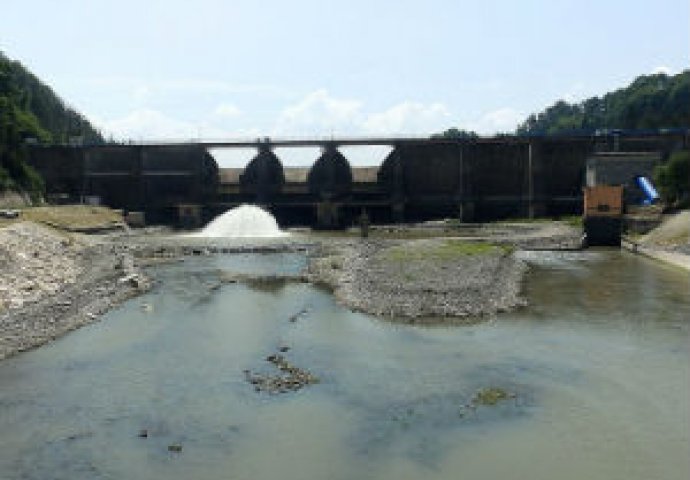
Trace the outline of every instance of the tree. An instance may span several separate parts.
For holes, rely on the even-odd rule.
[[[48,87],[27,70],[18,62],[10,60],[0,52],[0,191],[11,189],[26,191],[33,199],[38,199],[44,189],[43,181],[36,171],[27,164],[27,141],[32,138],[41,143],[66,143],[71,136],[82,136],[87,143],[104,143],[101,134],[81,115],[69,107]]]
[[[475,132],[462,129],[455,128],[453,127],[439,134],[435,134],[430,137],[433,139],[471,139],[478,138],[478,136]]]
[[[654,174],[654,178],[663,200],[668,205],[682,207],[690,206],[690,151],[684,150],[673,153],[665,164],[656,167]]]
[[[540,113],[532,114],[518,126],[517,133],[523,135],[592,134],[601,129],[625,129],[636,130],[670,128],[690,128],[690,69],[674,76],[660,74],[640,76],[627,87],[608,93],[602,97],[592,97],[582,102],[573,104],[560,100]]]

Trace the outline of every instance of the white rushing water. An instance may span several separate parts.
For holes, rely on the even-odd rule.
[[[255,205],[245,204],[229,210],[214,219],[195,236],[216,238],[223,237],[235,238],[278,237],[287,235],[288,233],[281,231],[275,219],[270,213]]]

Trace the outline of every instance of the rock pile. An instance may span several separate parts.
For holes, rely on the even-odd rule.
[[[248,382],[254,386],[256,391],[261,391],[273,394],[284,393],[298,390],[309,384],[315,384],[319,382],[318,378],[309,372],[293,365],[287,361],[283,355],[277,354],[272,354],[265,359],[280,370],[281,374],[277,375],[270,375],[253,373],[249,370],[244,371],[245,377]]]
[[[443,238],[398,242],[380,240],[332,245],[322,256],[313,258],[309,265],[309,277],[311,281],[325,284],[333,289],[338,300],[350,308],[383,317],[410,322],[440,323],[469,322],[523,305],[524,301],[520,296],[521,281],[527,266],[504,248],[488,249],[480,254],[456,255],[440,257],[423,253],[437,248]],[[396,256],[386,254],[395,249]],[[401,253],[403,258],[396,258]]]

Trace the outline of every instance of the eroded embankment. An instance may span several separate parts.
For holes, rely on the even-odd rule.
[[[71,330],[92,322],[113,306],[149,288],[149,281],[135,266],[132,253],[126,247],[98,241],[80,235],[68,234],[29,222],[22,222],[0,229],[0,359],[45,343]]]
[[[338,301],[352,309],[400,321],[415,323],[468,323],[523,305],[524,301],[519,294],[526,265],[515,257],[511,248],[480,242],[471,242],[449,239],[425,239],[408,241],[388,241],[384,240],[334,243],[325,247],[310,260],[308,276],[312,282],[325,284],[332,289]]]

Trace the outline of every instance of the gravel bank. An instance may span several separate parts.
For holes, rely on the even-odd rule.
[[[637,240],[628,238],[623,241],[623,246],[635,253],[639,253],[655,259],[690,271],[690,210],[685,210],[675,214],[667,215],[659,226]]]
[[[515,257],[509,248],[449,239],[425,239],[408,241],[388,241],[384,240],[332,243],[310,260],[308,276],[312,282],[324,284],[332,289],[338,301],[352,309],[408,323],[468,323],[526,304],[519,294],[526,265]]]
[[[150,288],[148,279],[135,266],[133,252],[126,247],[91,239],[80,235],[66,234],[28,222],[22,222],[0,229],[0,359],[43,344],[83,325],[93,322],[104,312],[127,299]]]
[[[45,343],[81,326],[92,322],[109,309],[150,288],[150,283],[138,266],[189,256],[234,253],[306,252],[310,257],[308,272],[294,278],[256,279],[237,276],[224,281],[264,282],[269,281],[307,281],[331,287],[338,301],[352,309],[409,323],[470,323],[525,304],[519,293],[526,266],[511,253],[514,248],[570,248],[579,242],[578,232],[561,224],[529,225],[523,226],[499,224],[464,228],[461,234],[473,238],[368,239],[298,236],[278,242],[217,242],[194,240],[152,232],[88,236],[60,231],[29,222],[20,222],[0,229],[0,359]],[[488,247],[464,249],[457,246],[470,244]],[[503,247],[489,247],[487,241],[498,243]],[[407,227],[394,227],[406,233]]]

